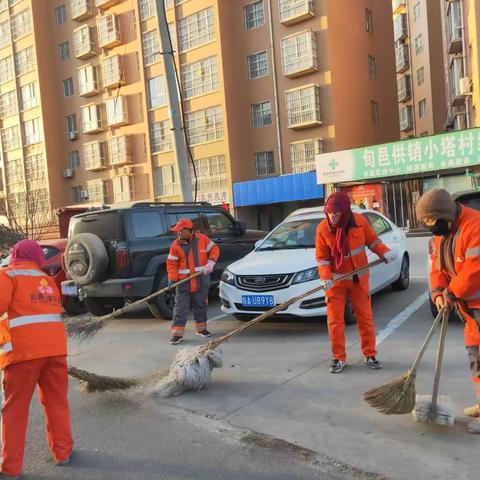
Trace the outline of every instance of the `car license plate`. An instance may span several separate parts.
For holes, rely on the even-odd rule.
[[[62,293],[63,295],[68,296],[76,297],[78,296],[77,285],[62,285],[61,287]]]
[[[274,297],[273,295],[242,295],[242,306],[247,307],[275,307]]]

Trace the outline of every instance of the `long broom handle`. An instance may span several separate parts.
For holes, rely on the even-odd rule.
[[[307,297],[324,289],[324,284],[308,291],[285,302],[280,304],[248,322],[237,329],[219,338],[212,340],[205,346],[205,351],[211,348],[215,348],[232,337],[238,334],[264,320],[272,316],[278,312],[299,301]],[[355,275],[362,273],[367,270],[382,263],[385,263],[383,259],[377,259],[371,263],[339,277],[331,283],[335,283],[349,278]]]
[[[431,415],[435,415],[437,404],[441,371],[446,338],[446,334],[448,326],[449,316],[449,310],[446,308],[443,309],[442,322],[440,336],[436,360],[436,364],[433,387],[431,407]]]

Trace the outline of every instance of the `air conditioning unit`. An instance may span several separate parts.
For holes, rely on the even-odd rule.
[[[87,190],[82,190],[80,193],[80,199],[83,200],[88,200],[89,197],[88,192]]]
[[[121,176],[129,175],[133,175],[133,166],[129,165],[129,166],[120,167],[118,170],[118,174]]]
[[[68,138],[71,140],[76,140],[78,136],[78,135],[77,131],[69,131],[68,134]]]
[[[63,177],[66,178],[73,178],[74,176],[74,170],[70,168],[68,168],[63,170]]]
[[[459,91],[462,96],[465,95],[469,95],[471,92],[471,81],[469,77],[463,77],[459,79]]]

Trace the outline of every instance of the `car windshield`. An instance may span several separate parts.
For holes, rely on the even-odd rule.
[[[478,210],[480,210],[480,197],[478,196],[468,196],[465,198],[461,198],[461,196],[458,200],[459,202],[467,207],[472,208]]]
[[[313,218],[315,219],[287,221],[281,224],[274,230],[272,232],[259,247],[257,251],[274,250],[299,249],[306,248],[315,248],[315,241],[316,229],[322,218]]]

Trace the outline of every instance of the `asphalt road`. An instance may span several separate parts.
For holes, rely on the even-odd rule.
[[[86,395],[72,380],[71,396],[76,452],[71,467],[53,467],[44,440],[44,424],[36,401],[32,412],[25,472],[28,479],[278,479],[442,479],[478,480],[477,455],[480,439],[465,432],[466,419],[462,415],[463,408],[474,403],[460,323],[449,326],[441,393],[449,395],[458,418],[454,427],[448,428],[417,424],[408,416],[382,416],[361,401],[362,392],[399,376],[408,369],[432,321],[426,300],[427,274],[426,238],[410,238],[408,242],[412,260],[412,284],[406,292],[384,291],[374,296],[374,311],[379,343],[379,357],[385,364],[384,370],[373,372],[364,368],[355,325],[347,328],[349,366],[340,376],[328,374],[330,351],[325,320],[269,321],[237,337],[223,347],[224,368],[215,371],[213,382],[207,389],[164,400],[148,397],[141,392],[118,395],[106,394]],[[142,376],[168,366],[179,347],[201,343],[190,324],[183,346],[169,346],[169,323],[152,319],[145,311],[113,322],[89,342],[70,345],[70,364],[107,375]],[[217,301],[210,305],[210,330],[217,336],[239,326],[239,321],[222,315]],[[417,379],[417,392],[427,394],[431,392],[435,353],[433,345],[425,357]]]

